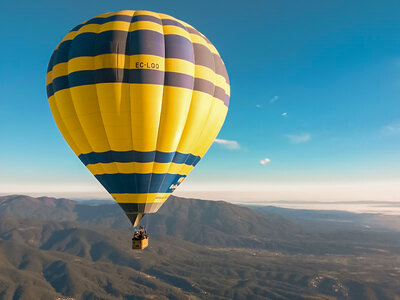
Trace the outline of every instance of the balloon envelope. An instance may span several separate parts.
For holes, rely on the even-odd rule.
[[[204,155],[215,139],[225,119],[229,105],[230,89],[228,76],[223,62],[216,49],[205,36],[188,24],[167,15],[145,11],[120,11],[100,15],[73,28],[57,46],[50,59],[46,80],[48,97],[51,110],[59,129],[72,150],[125,211],[135,227],[143,214],[156,212]]]

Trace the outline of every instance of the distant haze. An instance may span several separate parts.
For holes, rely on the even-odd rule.
[[[311,182],[297,183],[271,182],[267,183],[255,182],[251,184],[235,183],[202,183],[193,184],[185,181],[173,195],[189,198],[197,198],[211,200],[223,200],[238,204],[271,205],[282,207],[315,209],[342,210],[357,212],[365,212],[391,214],[400,214],[400,180],[386,181],[344,182]],[[74,199],[110,199],[109,194],[97,182],[87,185],[55,184],[51,186],[47,186],[36,184],[6,185],[0,184],[0,195],[11,194],[25,194],[35,196],[47,196],[62,197]]]

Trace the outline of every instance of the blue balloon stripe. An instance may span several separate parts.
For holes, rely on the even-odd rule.
[[[128,83],[135,83],[148,84],[172,86],[190,89],[194,88],[195,79],[189,75],[180,73],[146,69],[127,69],[105,68],[106,69],[89,70],[79,71],[55,78],[52,83],[54,92],[56,92],[68,88],[99,83],[111,83],[115,82]],[[210,87],[208,90],[201,86],[196,89],[211,94]],[[208,83],[214,87],[214,86],[210,81]]]
[[[134,16],[124,15],[112,15],[114,16],[104,17],[98,17],[88,20],[88,21],[78,25],[71,30],[70,32],[77,31],[82,27],[91,24],[101,25],[110,22],[118,21],[123,22],[133,23],[141,21],[145,21],[152,22],[162,25],[162,23],[160,19],[152,16],[146,15],[138,15]]]
[[[191,41],[185,37],[178,35],[164,35],[158,32],[149,30],[139,30],[130,32],[117,30],[111,30],[98,33],[87,32],[79,34],[72,40],[67,40],[61,43],[59,47],[53,53],[48,67],[48,71],[52,70],[53,66],[58,64],[67,62],[71,59],[84,56],[94,56],[106,54],[118,54],[131,55],[142,54],[153,55],[161,57],[182,59],[194,63],[193,48]],[[182,49],[187,49],[191,51],[182,51]]]
[[[99,83],[112,83],[116,82],[121,83],[152,84],[157,85],[161,85],[185,88],[203,92],[223,101],[226,106],[228,106],[226,101],[229,97],[223,88],[216,86],[211,82],[207,80],[199,78],[195,78],[186,74],[174,72],[167,72],[149,69],[131,69],[105,68],[103,69],[76,71],[66,75],[54,78],[52,82],[47,85],[47,96],[49,98],[59,91],[69,88],[86,85],[91,85]]]
[[[146,174],[139,174],[135,173],[131,174],[124,174],[119,173],[115,174],[110,174],[94,175],[97,179],[105,188],[110,194],[143,193],[172,193],[183,180],[187,176],[178,174],[171,174],[167,173],[163,174],[152,173]]]
[[[127,163],[133,162],[146,163],[150,162],[165,163],[170,163],[183,164],[195,166],[199,162],[201,158],[200,156],[196,156],[192,154],[188,154],[177,152],[171,152],[151,151],[145,152],[137,151],[131,150],[133,151],[117,151],[97,152],[93,152],[79,155],[80,160],[86,165],[90,164],[103,163],[110,163],[114,162]]]

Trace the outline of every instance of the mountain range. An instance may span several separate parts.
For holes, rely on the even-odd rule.
[[[307,212],[265,207],[248,208],[221,201],[209,201],[171,197],[156,215],[147,215],[142,221],[150,233],[150,246],[143,251],[130,250],[132,231],[128,220],[118,205],[99,202],[76,202],[71,200],[46,197],[35,198],[21,195],[0,196],[0,299],[400,299],[400,232],[375,221],[376,226],[362,227],[357,214],[346,215],[346,219],[353,220],[351,226],[327,226],[334,221],[327,221],[326,212],[315,212],[315,217],[306,218]],[[368,216],[363,216],[363,224],[367,224]],[[378,217],[370,215],[371,221]]]

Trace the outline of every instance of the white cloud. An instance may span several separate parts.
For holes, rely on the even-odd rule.
[[[278,96],[275,96],[271,99],[270,99],[269,103],[271,104],[277,101],[279,98]]]
[[[400,120],[399,122],[395,122],[384,126],[383,131],[386,134],[391,135],[395,135],[400,134]]]
[[[259,108],[263,105],[257,104],[256,107]]]
[[[290,143],[295,144],[303,143],[307,142],[311,140],[311,135],[307,133],[302,133],[304,134],[293,135],[289,134],[284,136],[288,139]]]
[[[240,149],[240,146],[238,142],[233,140],[217,139],[215,139],[214,142],[230,150],[235,150]]]
[[[286,112],[285,112],[280,115],[283,117],[288,117],[288,113]]]
[[[268,164],[271,160],[269,158],[265,158],[265,159],[260,160],[260,164],[263,165],[264,165]]]

